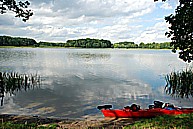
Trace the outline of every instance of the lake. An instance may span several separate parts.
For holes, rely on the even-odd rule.
[[[59,48],[55,49],[45,48],[0,48],[0,71],[5,72],[17,72],[20,74],[37,74],[41,76],[41,86],[27,91],[21,91],[12,96],[6,95],[4,100],[4,104],[0,109],[1,113],[32,115],[39,115],[49,117],[76,118],[95,117],[103,117],[101,112],[96,109],[96,105],[107,104],[113,104],[113,108],[121,108],[124,106],[134,103],[141,105],[141,108],[146,108],[155,100],[159,100],[172,103],[179,106],[188,107],[192,106],[193,101],[189,99],[182,100],[170,97],[171,96],[165,94],[164,87],[166,83],[164,78],[166,74],[172,71],[181,70],[187,66],[187,64],[178,59],[178,55],[171,52],[171,50],[151,50],[129,49],[65,49]]]

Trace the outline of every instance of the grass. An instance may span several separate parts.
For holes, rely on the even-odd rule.
[[[126,127],[124,128],[127,129],[192,129],[193,127],[193,114],[181,114],[183,115],[169,116],[160,116],[155,118],[149,119],[145,119],[138,121],[133,124]]]
[[[1,123],[0,124],[0,129],[56,129],[57,128],[57,124],[50,124],[47,126],[41,126],[34,123],[30,124],[15,124],[11,122],[3,122]]]
[[[181,114],[183,115],[167,116],[167,115],[149,119],[142,119],[133,123],[133,124],[125,126],[126,127],[120,126],[120,128],[127,129],[193,129],[193,114]],[[56,124],[48,124],[45,126],[39,125],[35,123],[25,124],[18,124],[10,122],[0,122],[0,129],[55,129],[61,127]],[[97,129],[98,127],[93,127]],[[104,127],[99,127],[101,128],[106,128]]]
[[[17,48],[14,46],[0,46],[0,48]]]

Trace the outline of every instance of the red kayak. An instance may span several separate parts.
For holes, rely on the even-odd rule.
[[[154,105],[150,105],[149,108],[150,109],[140,109],[139,105],[133,104],[131,106],[127,106],[122,109],[112,109],[112,105],[106,105],[98,106],[97,108],[102,112],[105,117],[109,117],[124,118],[145,118],[154,117],[162,115],[175,115],[184,114],[193,113],[193,108],[179,108],[175,107],[172,105],[168,103],[166,105],[168,106],[162,107],[163,103],[158,101],[154,101]]]

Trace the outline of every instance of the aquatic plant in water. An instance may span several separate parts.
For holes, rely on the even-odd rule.
[[[20,91],[23,90],[27,91],[27,90],[35,87],[36,86],[40,85],[40,75],[39,77],[36,73],[35,75],[31,74],[30,75],[24,74],[19,74],[15,72],[8,73],[6,72],[0,72],[0,97],[2,98],[1,101],[1,107],[3,104],[3,99],[5,94],[8,93],[11,95],[15,94],[16,91]]]
[[[193,73],[192,68],[187,68],[184,70],[175,72],[175,71],[165,76],[166,83],[165,90],[166,93],[175,97],[185,98],[189,98],[190,96],[193,97]]]

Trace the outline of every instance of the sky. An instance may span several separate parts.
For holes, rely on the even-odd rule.
[[[4,14],[0,14],[0,35],[5,35],[17,37],[23,37],[32,38],[36,40],[37,42],[41,41],[54,42],[65,42],[72,39],[92,38],[109,40],[113,43],[128,41],[130,42],[134,42],[138,44],[142,42],[147,43],[158,42],[158,43],[171,41],[165,36],[165,32],[167,32],[169,25],[164,19],[164,17],[174,13],[175,9],[178,4],[178,0],[169,0],[166,2],[161,2],[161,0],[154,2],[154,0],[28,0],[32,4],[28,7],[33,10],[34,14],[27,22],[23,22],[21,18],[16,18],[14,13],[10,12]]]

